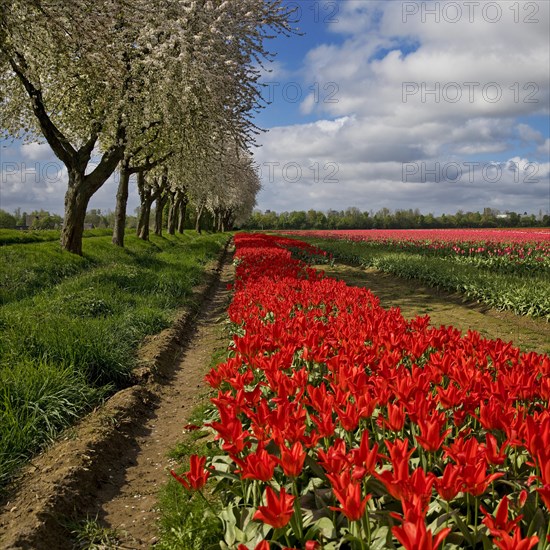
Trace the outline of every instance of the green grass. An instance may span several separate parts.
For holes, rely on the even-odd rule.
[[[73,550],[116,550],[121,548],[118,534],[115,530],[101,526],[100,522],[95,518],[87,518],[86,520],[76,523],[69,523],[67,526],[71,531],[74,543]]]
[[[200,494],[186,492],[179,483],[171,479],[162,493],[159,503],[162,513],[160,524],[161,538],[154,548],[161,550],[196,550],[219,549],[223,535],[220,522],[217,515],[216,501],[208,496],[202,498]]]
[[[3,304],[0,308],[0,488],[12,477],[18,466],[108,394],[127,385],[136,362],[136,350],[145,336],[156,333],[171,324],[177,309],[189,303],[193,287],[201,281],[206,263],[217,255],[228,235],[201,235],[190,233],[167,238],[152,237],[150,243],[129,236],[126,249],[112,246],[109,235],[85,240],[83,258],[60,252],[58,244],[53,242],[14,244],[0,248],[0,262],[5,268],[0,287]]]
[[[219,548],[219,541],[223,539],[222,527],[217,515],[222,506],[219,495],[212,493],[212,484],[210,480],[200,493],[185,490],[178,482],[171,478],[161,491],[158,503],[160,514],[159,526],[160,536],[155,548],[166,550],[201,550],[211,548]],[[168,455],[181,465],[175,470],[180,473],[188,469],[188,459],[191,454],[198,454],[202,456],[212,456],[219,453],[219,448],[212,445],[210,432],[198,430],[189,433],[169,451]],[[207,415],[212,406],[203,405],[198,407],[190,419],[191,423],[203,424],[207,419]]]
[[[200,493],[185,490],[178,482],[171,478],[161,491],[158,503],[160,514],[159,528],[160,536],[155,548],[163,550],[201,550],[211,548],[219,548],[219,541],[223,539],[222,527],[217,515],[222,506],[219,495],[212,492],[212,484],[210,480]],[[179,474],[187,469],[190,455],[213,456],[219,453],[219,447],[212,443],[212,434],[208,431],[200,429],[190,432],[168,452],[168,456],[181,464],[176,470]],[[195,408],[188,420],[189,423],[200,426],[212,419],[213,405],[207,401],[205,396],[205,400]]]
[[[23,230],[0,229],[0,246],[15,244],[20,244],[37,242],[56,241],[60,239],[60,230]],[[88,238],[93,237],[109,235],[112,233],[112,229],[93,229],[84,231],[84,238]]]
[[[530,273],[498,272],[490,266],[485,267],[471,263],[464,262],[461,258],[430,256],[413,252],[397,250],[386,245],[376,245],[366,242],[354,242],[332,239],[302,238],[306,241],[332,253],[336,259],[354,264],[372,267],[405,278],[419,280],[432,286],[462,294],[467,297],[495,308],[510,310],[517,314],[544,318],[550,321],[550,273],[548,269]]]

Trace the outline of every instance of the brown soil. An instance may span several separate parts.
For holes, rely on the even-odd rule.
[[[87,518],[96,518],[100,524],[117,530],[118,543],[108,548],[142,549],[150,547],[156,540],[156,504],[159,489],[167,480],[172,465],[166,454],[181,437],[185,421],[203,394],[203,378],[208,369],[213,351],[219,346],[220,332],[218,325],[223,319],[230,298],[226,286],[232,277],[231,254],[225,253],[207,275],[206,283],[194,292],[195,307],[182,312],[172,328],[147,340],[140,352],[141,367],[136,371],[136,385],[117,393],[102,407],[91,414],[27,467],[8,501],[0,510],[0,548],[5,549],[69,549],[75,546],[70,532],[71,523]]]
[[[475,330],[487,338],[494,339],[499,338],[506,342],[510,341],[525,351],[535,351],[541,353],[550,353],[550,324],[542,320],[513,314],[509,312],[496,310],[478,303],[467,301],[460,294],[441,291],[417,281],[402,278],[370,268],[364,269],[347,265],[337,265],[333,267],[316,266],[330,276],[344,280],[347,284],[366,287],[379,297],[383,308],[398,307],[406,318],[428,314],[434,326],[452,325],[465,332],[469,329]]]

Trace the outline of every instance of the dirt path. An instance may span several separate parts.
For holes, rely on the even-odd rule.
[[[440,291],[416,281],[397,277],[371,268],[367,269],[339,264],[333,267],[316,266],[330,276],[344,280],[347,284],[369,288],[380,298],[382,307],[399,307],[406,318],[411,318],[416,315],[429,315],[434,326],[452,325],[465,332],[469,329],[475,330],[485,337],[492,339],[499,338],[506,342],[511,341],[525,351],[535,351],[541,353],[550,353],[550,324],[542,320],[516,315],[509,312],[499,311],[477,303],[465,301],[459,294]]]
[[[230,293],[225,289],[232,279],[233,272],[231,264],[227,261],[212,295],[207,299],[186,347],[175,368],[173,374],[157,391],[157,405],[144,424],[135,428],[133,451],[117,468],[114,464],[108,480],[96,494],[98,505],[96,511],[99,522],[117,531],[119,548],[146,549],[156,542],[157,502],[159,489],[167,480],[170,470],[175,464],[167,457],[167,453],[181,438],[186,420],[196,405],[203,400],[206,389],[203,379],[208,370],[214,350],[225,344],[220,326],[225,320]]]

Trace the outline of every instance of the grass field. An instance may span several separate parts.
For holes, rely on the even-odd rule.
[[[112,245],[110,235],[95,230],[84,241],[82,258],[61,251],[53,234],[32,242],[17,243],[19,232],[1,231],[0,262],[2,268],[0,279],[0,487],[5,485],[20,464],[107,395],[126,384],[134,366],[137,347],[146,335],[156,333],[169,325],[178,309],[186,304],[193,287],[201,281],[206,263],[215,257],[228,237],[220,234],[199,236],[193,232],[168,238],[151,237],[150,243],[129,236],[125,250]]]

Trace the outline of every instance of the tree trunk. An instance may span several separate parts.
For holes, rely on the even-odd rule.
[[[126,218],[126,213],[129,189],[129,181],[130,177],[129,166],[129,159],[124,159],[120,171],[120,179],[117,191],[114,225],[112,240],[113,244],[123,247],[124,245]]]
[[[175,234],[177,219],[177,212],[179,207],[179,203],[181,200],[180,193],[176,191],[175,193],[172,193],[170,206],[168,218],[167,231],[171,236]]]
[[[225,232],[226,230],[230,230],[232,229],[233,221],[232,222],[233,214],[230,208],[225,214],[222,221],[222,232]]]
[[[151,206],[153,201],[151,191],[145,184],[145,176],[143,171],[139,171],[137,175],[137,184],[141,202],[136,233],[137,237],[143,240],[149,240],[149,226]]]
[[[60,241],[63,249],[74,254],[82,255],[82,240],[87,206],[92,194],[86,191],[86,186],[82,185],[83,174],[74,174],[69,174],[69,185],[65,197],[65,213]]]
[[[218,231],[219,219],[219,211],[216,209],[214,209],[212,216],[212,230],[213,232],[217,232]]]
[[[146,199],[141,205],[139,218],[138,222],[137,233],[138,238],[145,240],[149,240],[149,232],[150,214],[152,201]]]
[[[164,208],[168,199],[167,193],[162,193],[157,197],[156,204],[155,220],[154,233],[159,236],[162,236],[162,228],[163,214]]]
[[[218,213],[217,230],[219,232],[223,232],[224,230],[224,220],[225,212],[222,210],[221,209]]]
[[[204,209],[204,205],[199,206],[201,207],[197,207],[196,211],[197,213],[195,225],[195,229],[200,235],[202,232],[200,222]]]
[[[186,197],[181,200],[179,209],[177,229],[180,234],[183,234],[184,230],[185,222],[186,211],[188,202],[188,200]]]

